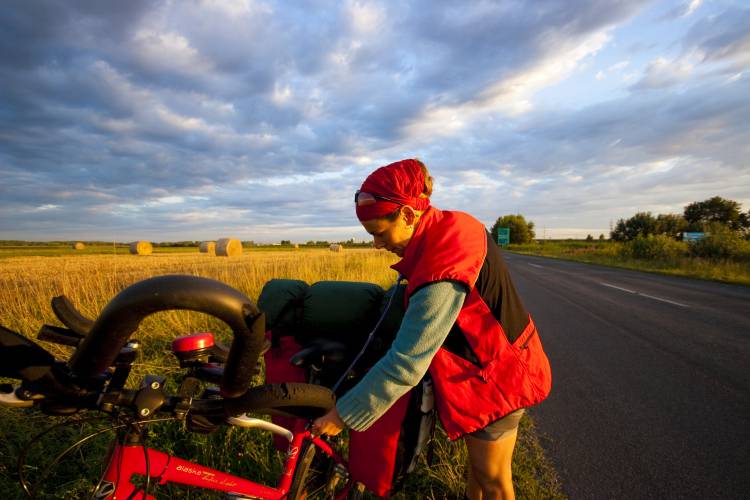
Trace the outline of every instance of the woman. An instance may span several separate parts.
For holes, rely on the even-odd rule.
[[[367,178],[355,196],[357,217],[373,239],[376,248],[384,248],[402,258],[393,268],[407,278],[407,308],[400,328],[390,349],[354,388],[340,398],[334,409],[313,423],[313,432],[334,435],[347,426],[355,430],[365,430],[402,396],[419,382],[428,370],[433,380],[436,404],[443,427],[451,439],[465,438],[470,463],[467,496],[472,499],[514,498],[511,474],[511,462],[518,424],[524,408],[540,402],[549,394],[551,383],[550,367],[533,323],[517,295],[499,250],[482,224],[468,214],[438,210],[430,205],[432,180],[425,166],[418,160],[408,159],[379,168]]]

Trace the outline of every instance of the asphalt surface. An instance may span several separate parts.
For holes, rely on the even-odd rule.
[[[540,432],[541,442],[560,475],[565,493],[572,499],[667,498],[750,498],[750,288],[505,253],[517,289],[535,320],[552,366],[553,388],[549,398],[531,411]]]

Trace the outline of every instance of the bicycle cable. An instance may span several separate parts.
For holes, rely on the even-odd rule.
[[[29,498],[33,498],[32,492],[30,491],[23,471],[28,453],[32,446],[45,435],[58,428],[101,419],[102,421],[107,417],[97,416],[96,417],[78,418],[69,417],[61,422],[54,424],[43,430],[31,438],[22,449],[17,460],[17,471],[21,485],[23,490]]]
[[[107,418],[98,416],[83,419],[69,420],[51,426],[38,434],[31,439],[20,455],[17,463],[19,478],[22,488],[29,498],[34,499],[38,486],[64,457],[91,439],[102,434],[132,425],[133,423],[124,423],[106,427],[90,434],[80,439],[60,453],[46,466],[45,470],[40,477],[36,479],[30,490],[27,483],[23,469],[28,451],[33,444],[46,434],[57,428]],[[137,425],[176,420],[176,417],[165,417],[167,418],[154,419],[141,422]]]
[[[95,500],[97,492],[104,482],[104,478],[106,474],[107,470],[105,469],[102,473],[89,498],[89,500]],[[114,453],[116,442],[114,439],[110,444],[109,448],[106,455],[108,457],[107,459],[108,463],[110,461]],[[118,475],[119,473],[119,464],[118,466]],[[119,483],[119,477],[116,482]]]
[[[399,273],[393,291],[385,308],[375,326],[369,334],[362,348],[355,358],[349,366],[334,385],[331,390],[335,394],[339,386],[353,369],[360,358],[364,353],[374,337],[374,335],[380,326],[389,311],[398,288],[403,276]]]

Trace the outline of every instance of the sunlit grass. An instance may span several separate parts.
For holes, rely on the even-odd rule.
[[[639,259],[628,256],[623,252],[622,245],[616,242],[590,242],[572,241],[570,242],[549,242],[520,245],[510,245],[508,249],[514,252],[610,266],[669,275],[679,276],[738,284],[750,285],[750,261],[737,259],[712,260],[703,258],[680,256],[667,259]]]
[[[340,254],[320,249],[254,250],[236,258],[217,257],[195,252],[157,253],[149,256],[67,253],[45,256],[11,257],[0,259],[0,324],[33,338],[43,323],[58,324],[49,305],[53,296],[64,294],[87,316],[94,318],[110,299],[127,286],[143,279],[164,274],[187,274],[217,279],[241,291],[255,302],[265,282],[273,278],[301,279],[309,283],[326,280],[363,281],[375,283],[385,288],[393,285],[396,275],[389,267],[397,258],[384,251],[348,249]],[[267,434],[233,428],[223,428],[210,435],[185,433],[178,424],[157,424],[149,434],[148,445],[207,465],[273,485],[278,478],[283,457],[273,450]],[[169,343],[176,336],[197,331],[214,331],[219,339],[229,340],[229,332],[224,324],[206,315],[182,311],[170,311],[148,316],[134,336],[144,343],[143,356],[134,368],[130,384],[137,384],[146,373],[173,375],[180,371],[169,350]],[[450,443],[441,432],[434,441],[435,457],[431,468],[424,464],[408,480],[398,498],[463,498],[466,453],[462,442]],[[0,409],[0,484],[5,498],[21,497],[15,474],[15,458],[24,442],[54,419],[30,411]],[[559,486],[536,441],[531,420],[525,416],[514,463],[518,497],[523,498],[560,498]],[[90,445],[53,477],[51,484],[69,484],[69,497],[82,496],[97,480],[86,461],[105,454],[106,442],[102,439]],[[32,460],[42,461],[73,442],[82,431],[68,430],[44,440],[33,449]],[[160,490],[159,498],[198,498],[182,489]],[[67,359],[71,349],[41,342],[60,359]],[[94,482],[79,481],[79,476],[86,476]]]

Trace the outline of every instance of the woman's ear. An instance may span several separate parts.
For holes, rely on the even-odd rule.
[[[401,209],[401,215],[407,226],[412,226],[416,223],[417,215],[415,211],[412,207],[408,205],[404,205]]]

